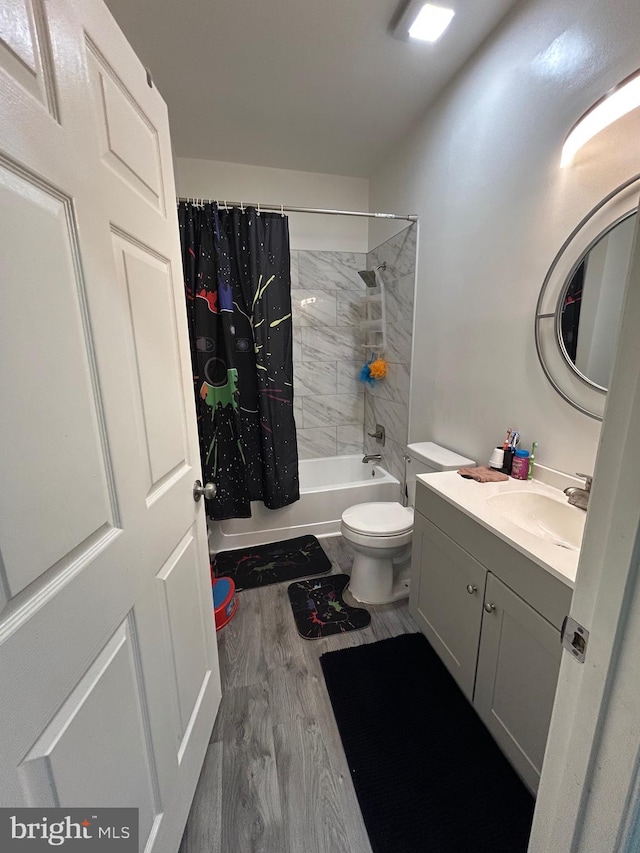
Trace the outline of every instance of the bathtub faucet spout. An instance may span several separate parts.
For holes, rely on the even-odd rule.
[[[382,458],[381,454],[368,454],[363,457],[362,461],[363,463],[376,462],[381,462]]]

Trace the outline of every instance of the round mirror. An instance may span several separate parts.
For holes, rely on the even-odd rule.
[[[567,281],[565,289],[558,304],[559,318],[560,343],[566,357],[582,378],[603,390],[608,389],[613,366],[624,291],[630,260],[637,215],[635,210],[604,232],[579,260],[576,269]]]
[[[577,226],[558,252],[545,278],[536,309],[535,330],[536,348],[545,374],[556,391],[575,408],[596,419],[602,419],[617,345],[618,330],[637,217],[640,178],[639,174],[605,197]]]

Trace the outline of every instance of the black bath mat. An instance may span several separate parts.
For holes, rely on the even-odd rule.
[[[213,572],[216,577],[226,576],[232,578],[238,591],[313,575],[324,574],[330,571],[331,564],[315,536],[305,536],[240,550],[222,551],[215,555],[213,563]]]
[[[349,580],[349,575],[339,574],[324,578],[315,578],[291,584],[287,589],[298,633],[305,639],[317,639],[367,627],[371,621],[371,615],[366,609],[353,607],[346,604],[342,597]]]
[[[367,830],[373,853],[526,853],[535,801],[511,767],[425,638],[420,634],[409,634],[382,641],[324,654],[320,659],[331,702]]]

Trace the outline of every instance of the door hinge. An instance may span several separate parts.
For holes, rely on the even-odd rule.
[[[583,663],[585,659],[589,635],[589,631],[568,615],[564,617],[561,633],[561,644],[578,662]]]

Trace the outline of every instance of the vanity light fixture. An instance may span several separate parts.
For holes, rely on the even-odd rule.
[[[430,3],[426,3],[422,0],[412,0],[400,11],[396,21],[392,23],[394,37],[405,41],[414,40],[434,43],[441,37],[449,25],[455,13],[452,9]]]
[[[640,105],[640,69],[619,84],[609,93],[602,98],[587,111],[572,129],[563,146],[560,167],[566,167],[571,163],[576,153],[591,139],[608,126]]]

